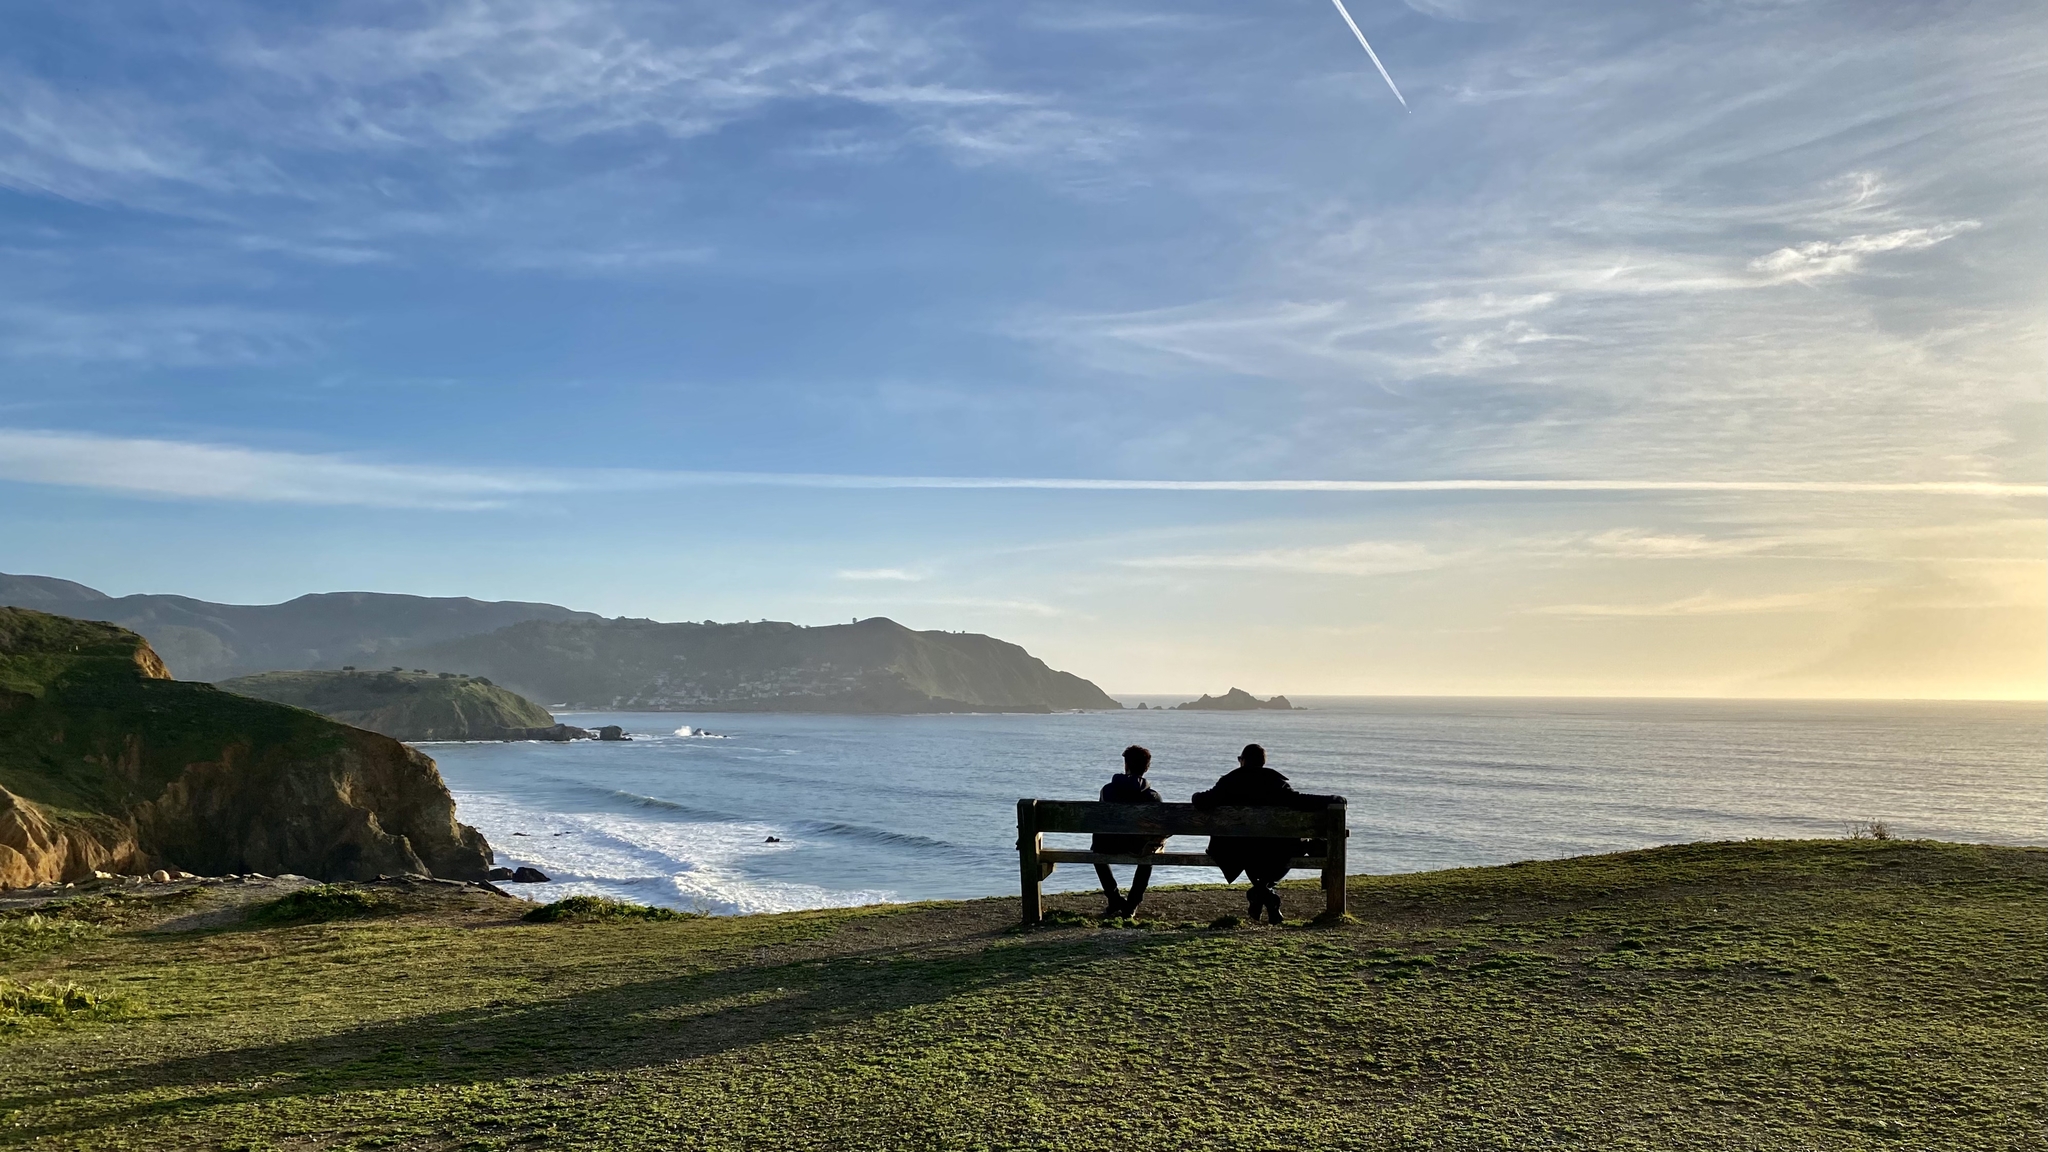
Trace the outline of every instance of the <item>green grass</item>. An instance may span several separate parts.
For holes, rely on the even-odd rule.
[[[531,923],[588,922],[633,920],[658,921],[700,918],[701,914],[654,907],[589,895],[577,895],[547,904],[526,913],[521,919]]]
[[[75,983],[130,1005],[127,1020],[76,1019],[0,1032],[0,1145],[50,1148],[1017,1149],[2041,1149],[2048,1064],[2048,852],[1884,840],[1704,845],[1496,868],[1353,880],[1352,924],[1210,927],[1242,906],[1239,890],[1156,889],[1138,929],[1091,920],[1014,933],[1015,900],[722,918],[521,923],[520,908],[154,934],[121,925],[0,967],[15,985]],[[1314,912],[1315,891],[1287,887],[1290,915]],[[1054,908],[1087,913],[1097,900],[1067,895]]]
[[[390,902],[360,888],[343,885],[321,884],[297,890],[253,908],[248,915],[251,921],[261,924],[285,924],[330,921],[369,916],[388,909]]]

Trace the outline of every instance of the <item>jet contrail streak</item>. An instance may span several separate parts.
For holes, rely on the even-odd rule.
[[[1405,110],[1411,111],[1397,86],[1341,0],[1331,0],[1364,49]]]

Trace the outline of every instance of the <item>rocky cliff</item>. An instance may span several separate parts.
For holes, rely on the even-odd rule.
[[[277,605],[231,605],[172,595],[148,594],[112,597],[79,583],[47,577],[0,574],[0,604],[114,623],[143,635],[179,678],[210,681],[276,669],[339,668],[346,664],[389,665],[391,652],[490,631],[526,620],[598,619],[597,615],[550,604],[359,592],[308,594]]]
[[[406,653],[407,662],[431,668],[479,672],[538,700],[589,708],[903,713],[1121,708],[1119,704],[1086,679],[1053,669],[1015,644],[978,634],[912,630],[884,617],[851,624],[810,628],[783,622],[674,624],[628,619],[575,622],[531,622]]]
[[[148,644],[124,628],[0,607],[0,887],[73,879],[99,869],[124,873],[167,867],[202,873],[293,872],[328,880],[371,878],[382,873],[414,872],[459,879],[482,879],[490,865],[492,851],[476,831],[455,822],[453,802],[431,759],[388,737],[349,727],[302,710],[172,679]]]
[[[387,671],[320,671],[272,672],[221,681],[217,686],[228,692],[308,709],[340,722],[405,741],[522,739],[532,731],[554,727],[556,719],[537,704],[486,679],[451,673],[435,674],[395,669]]]

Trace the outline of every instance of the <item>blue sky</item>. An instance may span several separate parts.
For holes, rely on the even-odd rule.
[[[1328,3],[652,4],[573,2],[415,4],[29,4],[9,8],[0,69],[0,566],[131,590],[257,601],[340,587],[537,599],[654,618],[896,618],[1005,635],[1114,690],[1419,691],[2039,695],[2046,680],[2043,531],[2048,45],[2038,4],[1354,2],[1351,7],[1413,109],[1404,112]],[[1506,479],[1932,486],[1924,490],[1348,492],[903,487],[875,477],[1206,481]]]

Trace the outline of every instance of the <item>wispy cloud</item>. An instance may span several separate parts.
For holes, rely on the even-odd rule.
[[[920,476],[629,469],[519,469],[455,468],[377,462],[356,457],[141,438],[120,438],[41,430],[0,430],[0,479],[160,497],[255,502],[464,509],[502,506],[522,498],[704,486],[745,486],[858,490],[1003,490],[1191,492],[1418,493],[1439,492],[1778,493],[2022,497],[2048,496],[2048,485],[1972,481],[1906,482],[1719,480],[1477,479],[1356,480],[1340,479],[1155,479],[1141,478]],[[1334,548],[1292,549],[1208,557],[1169,557],[1150,562],[1153,567],[1261,567],[1355,571],[1414,560],[1398,546],[1370,542]],[[895,579],[880,569],[842,571],[843,578]]]
[[[1865,257],[1875,254],[1930,248],[1963,232],[1981,227],[1979,221],[1965,220],[1925,227],[1901,229],[1879,235],[1857,235],[1834,241],[1818,240],[1780,249],[1751,261],[1749,269],[1776,279],[1809,283],[1823,278],[1844,275],[1859,270]]]
[[[1835,593],[1790,593],[1743,597],[1732,597],[1706,592],[1694,596],[1652,604],[1603,603],[1553,605],[1530,609],[1531,614],[1576,617],[1671,617],[1796,612],[1849,611],[1861,602]]]
[[[1064,106],[1057,89],[1026,91],[979,82],[981,48],[938,22],[850,0],[830,0],[772,12],[739,3],[675,9],[610,0],[439,0],[374,18],[265,20],[230,7],[187,15],[175,39],[137,35],[123,41],[126,53],[177,67],[188,82],[150,92],[71,76],[62,90],[39,77],[0,66],[0,184],[94,202],[116,201],[160,208],[191,204],[179,190],[329,201],[368,192],[370,206],[393,197],[435,199],[432,186],[478,193],[474,165],[508,165],[533,144],[559,149],[593,139],[626,140],[645,133],[675,141],[704,136],[779,106],[836,104],[880,114],[864,133],[926,144],[967,163],[1022,162],[1040,166],[1103,158],[1134,137],[1112,114]],[[404,160],[406,171],[366,185],[323,178],[335,155]]]
[[[1447,560],[1420,544],[1395,541],[1359,541],[1337,545],[1281,548],[1218,553],[1204,553],[1134,558],[1118,561],[1123,566],[1142,569],[1225,570],[1364,576],[1420,571],[1442,566]]]
[[[158,498],[455,510],[501,507],[516,497],[571,490],[559,480],[511,473],[386,464],[338,456],[294,453],[152,439],[128,439],[0,429],[0,478]]]
[[[924,579],[924,575],[899,568],[870,568],[868,569],[840,569],[834,574],[838,579],[856,581],[916,582]]]

